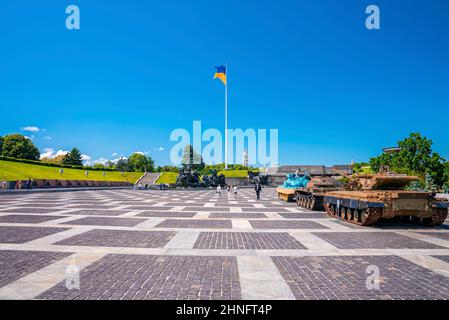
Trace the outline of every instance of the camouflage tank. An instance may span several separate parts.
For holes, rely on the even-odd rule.
[[[381,218],[386,218],[401,217],[414,223],[419,225],[434,226],[442,224],[448,215],[449,200],[445,199],[436,198],[436,194],[431,192],[411,191],[402,190],[406,185],[413,181],[417,181],[418,177],[392,173],[383,173],[381,174],[365,175],[350,178],[345,191],[333,191],[327,192],[324,196],[324,208],[328,215],[355,224],[363,226],[367,226],[375,224]]]
[[[276,190],[279,199],[284,201],[291,202],[295,201],[295,193],[297,189],[303,188],[308,184],[310,180],[310,176],[306,175],[307,174],[302,175],[294,174],[287,174],[286,177],[287,178],[282,185],[278,186]]]
[[[297,205],[304,208],[312,210],[324,210],[323,203],[326,192],[339,190],[342,186],[342,183],[331,177],[323,176],[315,176],[309,181],[305,187],[296,189],[295,192],[295,197]]]

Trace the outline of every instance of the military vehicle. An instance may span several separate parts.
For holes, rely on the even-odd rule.
[[[278,186],[276,190],[279,199],[284,201],[291,202],[295,200],[295,191],[299,188],[305,187],[310,180],[310,176],[305,174],[304,175],[294,174],[287,174],[286,177],[287,178],[282,185]]]
[[[312,210],[324,210],[323,204],[324,196],[326,192],[339,190],[342,187],[342,183],[335,179],[331,177],[323,176],[315,176],[303,187],[299,188],[295,190],[295,197],[297,205],[304,208]]]
[[[418,177],[394,173],[388,173],[370,174],[362,175],[351,177],[346,187],[346,191],[328,191],[324,196],[324,208],[328,215],[357,225],[366,226],[373,225],[381,218],[389,218],[398,217],[419,225],[430,226],[442,225],[448,214],[449,200],[441,198],[436,198],[436,194],[431,192],[413,191],[402,190],[406,185],[413,181],[417,181]]]

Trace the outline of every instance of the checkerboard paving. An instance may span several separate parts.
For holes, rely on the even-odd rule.
[[[223,300],[240,299],[241,297],[237,266],[235,257],[182,256],[118,255],[111,254],[87,267],[80,273],[80,290],[68,290],[63,281],[37,297],[41,299],[105,299],[124,299],[128,300],[135,299],[144,300],[165,299],[186,299]]]
[[[241,188],[236,199],[224,190],[220,198],[213,190],[133,190],[129,189],[52,192],[23,192],[12,194],[0,194],[0,299],[17,299],[23,297],[38,299],[324,299],[449,299],[449,222],[440,227],[429,228],[387,221],[372,227],[360,227],[331,218],[324,213],[304,209],[278,199],[274,189],[264,188],[261,200],[256,200],[254,189]],[[69,267],[79,268],[80,288],[71,290],[66,287],[67,271]],[[380,276],[380,290],[369,290],[366,285],[370,275],[366,267],[378,268]]]
[[[449,278],[441,275],[437,275],[426,269],[399,257],[388,256],[366,256],[326,257],[272,257],[273,261],[297,299],[341,299],[345,300],[378,299],[447,299],[449,295]],[[376,282],[368,278],[366,274],[373,274],[373,270],[379,270],[380,279],[376,288]],[[367,281],[372,285],[367,286]]]

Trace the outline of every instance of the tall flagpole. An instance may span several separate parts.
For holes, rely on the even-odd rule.
[[[225,87],[225,170],[229,169],[228,168],[228,109],[228,82],[228,67],[226,63],[225,65],[226,82]]]

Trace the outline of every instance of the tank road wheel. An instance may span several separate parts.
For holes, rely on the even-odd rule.
[[[437,226],[443,224],[448,214],[448,209],[446,208],[433,208],[432,215],[432,217],[428,218],[421,218],[414,216],[411,217],[412,223],[423,226]]]
[[[324,208],[326,212],[329,216],[333,216],[333,215],[331,211],[331,205],[327,203],[324,203]]]
[[[354,213],[357,209],[349,208],[349,210],[347,210],[345,218],[345,221],[351,222],[353,221]]]
[[[366,208],[361,211],[360,220],[359,224],[363,226],[369,226],[374,224],[381,217],[383,208],[374,208],[370,207],[372,208]]]
[[[310,210],[315,210],[315,206],[316,202],[314,197],[312,196],[310,200],[309,207]]]
[[[353,212],[351,221],[352,220],[356,223],[360,223],[361,221],[361,217],[365,210],[363,210],[355,209]]]

